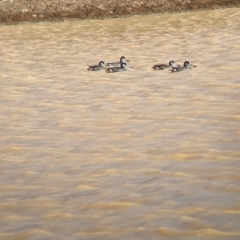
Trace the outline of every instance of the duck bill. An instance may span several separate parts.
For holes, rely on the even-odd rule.
[[[195,65],[191,65],[196,68],[198,66]]]
[[[126,62],[130,62],[130,60],[126,60]]]

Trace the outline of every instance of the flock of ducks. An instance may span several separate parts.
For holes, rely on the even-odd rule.
[[[127,60],[126,59],[124,56],[122,56],[119,62],[105,63],[104,61],[100,61],[98,65],[93,65],[88,67],[87,70],[91,71],[95,71],[104,70],[108,73],[113,73],[117,72],[126,71],[128,67],[129,67],[127,63],[131,61]],[[185,61],[182,66],[178,64],[173,61],[170,61],[169,64],[157,64],[153,66],[152,65],[153,70],[162,70],[167,69],[172,72],[179,72],[184,70],[191,69],[198,66],[194,65],[189,61]]]

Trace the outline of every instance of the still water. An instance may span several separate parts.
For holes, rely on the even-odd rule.
[[[108,240],[126,239],[130,240],[181,239],[187,240],[218,239],[240,239],[240,49],[240,8],[199,12],[142,16],[119,19],[76,21],[0,26],[0,235],[0,239],[15,240],[59,239],[64,240],[93,239]],[[131,61],[131,68],[125,72],[108,74],[104,71],[90,72],[86,70],[88,65],[97,64],[100,60],[109,61],[117,60],[123,55]],[[171,59],[181,64],[186,60],[192,61],[198,68],[173,74],[168,71],[152,71],[151,66],[157,63],[168,63]]]

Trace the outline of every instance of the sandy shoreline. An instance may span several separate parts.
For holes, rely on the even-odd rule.
[[[207,9],[214,9],[230,7],[240,7],[240,0],[200,0],[194,1],[190,0],[186,1],[178,0],[138,0],[134,1],[130,0],[124,0],[120,1],[114,0],[69,0],[48,0],[44,1],[33,0],[29,1],[25,0],[0,0],[0,23],[5,24],[11,24],[28,21],[30,22],[49,21],[62,21],[68,19],[96,19],[111,18],[142,14],[159,13],[176,12],[193,11]]]

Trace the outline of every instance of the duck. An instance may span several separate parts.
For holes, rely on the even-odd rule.
[[[121,65],[121,63],[126,63],[131,61],[127,60],[126,60],[125,56],[121,56],[120,59],[120,61],[118,62],[106,63],[106,66],[118,67],[116,66],[120,67]]]
[[[167,68],[171,68],[181,66],[179,65],[172,60],[168,63],[170,64],[157,64],[151,67],[155,70],[162,70]]]
[[[197,66],[192,64],[190,61],[185,61],[183,64],[183,66],[173,67],[169,70],[172,72],[177,72],[187,70],[193,69],[191,68],[194,67],[196,68]]]
[[[118,67],[105,68],[105,71],[108,73],[113,73],[117,72],[126,71],[127,69],[127,64],[125,63],[121,63],[121,65],[122,66]]]
[[[98,65],[93,65],[88,67],[87,70],[90,71],[97,71],[101,70],[105,68],[105,64],[104,61],[100,61]]]

